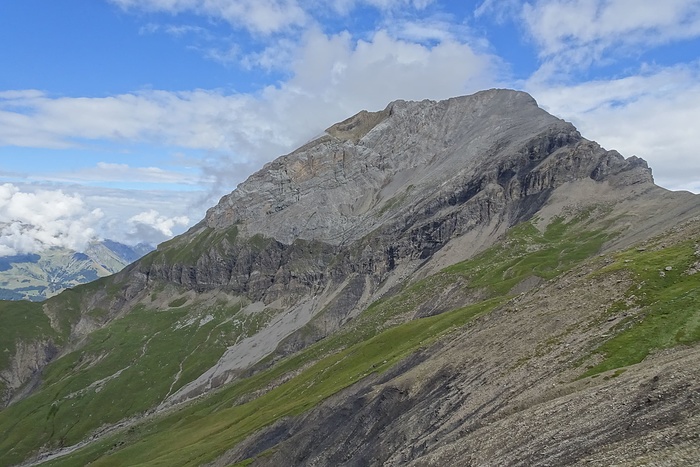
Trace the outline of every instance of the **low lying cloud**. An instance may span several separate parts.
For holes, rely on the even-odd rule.
[[[144,242],[155,245],[174,236],[173,229],[178,226],[185,227],[190,224],[190,219],[185,216],[167,217],[154,210],[148,210],[131,217],[127,220],[128,228],[125,234],[133,240],[128,243]]]
[[[89,188],[83,187],[84,193],[67,193],[60,189],[56,190],[17,186],[9,183],[0,185],[0,256],[10,256],[40,252],[51,247],[67,248],[83,252],[90,242],[106,238],[132,245],[143,242],[155,245],[180,233],[191,224],[188,216],[172,214],[195,199],[192,193],[188,199],[173,195],[121,190],[106,194],[97,195],[102,189],[96,189],[92,195]],[[169,203],[174,203],[178,206],[174,209]]]
[[[15,185],[5,184],[0,186],[0,256],[34,253],[50,247],[65,247],[80,251],[97,236],[94,226],[104,216],[99,209],[89,210],[79,196],[67,194],[60,190],[56,191],[41,190],[34,193],[21,191]]]

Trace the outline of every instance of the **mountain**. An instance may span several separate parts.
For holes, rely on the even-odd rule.
[[[109,240],[91,242],[83,253],[64,248],[54,247],[37,253],[0,257],[0,300],[27,300],[40,301],[57,294],[66,289],[118,272],[126,266],[154,249],[151,245],[142,244],[130,246]]]
[[[656,187],[646,161],[605,149],[586,139],[570,124],[546,113],[527,93],[491,90],[443,101],[393,102],[380,112],[362,112],[329,128],[322,136],[266,165],[208,211],[203,221],[116,274],[64,292],[42,303],[0,302],[0,375],[5,406],[0,413],[0,464],[13,465],[491,465],[695,465],[700,454],[700,273],[700,196]]]

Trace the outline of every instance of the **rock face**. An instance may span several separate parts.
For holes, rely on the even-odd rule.
[[[8,393],[13,394],[19,390],[34,376],[40,372],[41,368],[57,354],[57,349],[52,342],[36,341],[18,342],[14,355],[10,362],[9,366],[0,371],[0,381],[6,386]],[[0,405],[4,405],[7,402],[3,394],[0,398]],[[25,392],[30,393],[35,387],[30,386],[25,388]]]
[[[698,363],[700,204],[697,195],[670,192],[654,185],[650,169],[642,159],[620,155],[582,137],[572,125],[544,112],[527,93],[492,90],[444,101],[394,102],[378,113],[364,111],[327,129],[324,135],[266,165],[208,211],[200,223],[117,274],[31,306],[32,323],[0,307],[0,318],[15,320],[0,328],[0,337],[8,340],[0,357],[0,388],[9,404],[0,414],[0,457],[14,463],[68,456],[67,465],[101,461],[109,464],[304,465],[553,465],[655,462],[667,455],[679,465],[698,456],[697,431],[700,421],[700,375],[691,371]]]

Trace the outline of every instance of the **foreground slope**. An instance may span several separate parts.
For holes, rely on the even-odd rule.
[[[209,211],[201,223],[115,276],[72,290],[29,310],[0,309],[8,349],[1,366],[8,406],[0,414],[0,458],[9,465],[30,458],[61,464],[227,465],[234,463],[335,465],[461,463],[530,464],[623,461],[637,462],[661,452],[683,459],[696,453],[699,375],[686,369],[698,365],[700,240],[698,196],[669,192],[655,186],[645,161],[606,150],[582,137],[573,126],[544,112],[523,92],[494,90],[445,101],[395,102],[379,113],[363,112],[328,129],[326,134],[263,168]],[[16,318],[31,315],[31,325]]]

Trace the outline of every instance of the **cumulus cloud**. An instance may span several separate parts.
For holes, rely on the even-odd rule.
[[[80,196],[67,194],[62,191],[40,190],[34,193],[21,191],[18,187],[12,184],[0,185],[0,255],[4,256],[37,252],[50,247],[64,247],[76,250],[81,250],[98,235],[93,227],[103,215],[99,209],[88,210]]]
[[[132,241],[127,243],[144,242],[152,244],[157,244],[172,237],[174,233],[173,229],[177,227],[187,227],[190,223],[190,219],[186,216],[182,216],[168,217],[160,214],[157,210],[150,210],[141,212],[131,217],[127,221],[128,228],[125,233]]]
[[[616,149],[626,156],[636,155],[648,161],[654,172],[656,183],[671,189],[684,189],[700,193],[700,151],[697,144],[696,122],[700,120],[700,64],[695,64],[643,71],[639,74],[621,78],[588,82],[572,85],[544,85],[537,83],[531,84],[528,89],[538,100],[541,105],[552,113],[573,122],[585,137],[595,140],[608,149]]]
[[[155,245],[182,232],[192,224],[190,217],[182,214],[183,210],[189,211],[197,218],[201,218],[207,205],[198,205],[204,195],[199,192],[176,192],[109,189],[73,185],[75,192],[69,193],[61,189],[49,189],[30,184],[17,185],[7,183],[0,186],[0,257],[40,252],[51,247],[61,247],[83,252],[90,242],[106,238],[132,245],[145,242]]]

